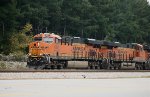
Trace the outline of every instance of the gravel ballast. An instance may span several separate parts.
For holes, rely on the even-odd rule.
[[[10,73],[4,72],[2,73],[0,73],[0,80],[15,79],[108,79],[123,78],[150,78],[150,72],[17,72],[13,73],[9,72]]]

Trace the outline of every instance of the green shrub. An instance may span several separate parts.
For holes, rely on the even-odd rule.
[[[26,35],[27,32],[31,32],[32,26],[31,24],[27,23],[23,28],[23,29],[17,32],[12,32],[12,34],[7,37],[8,38],[2,41],[3,45],[0,45],[0,49],[2,49],[2,52],[1,53],[8,55],[11,53],[16,53],[21,52],[25,54],[28,52],[27,47],[28,49],[28,45],[32,40],[32,34],[28,35]]]
[[[0,63],[0,70],[4,70],[8,68],[7,67],[5,63]]]

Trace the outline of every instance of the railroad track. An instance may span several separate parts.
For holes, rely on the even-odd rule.
[[[150,72],[150,70],[88,70],[74,69],[65,69],[63,70],[0,70],[0,73],[18,73],[21,72],[19,73],[26,72]]]

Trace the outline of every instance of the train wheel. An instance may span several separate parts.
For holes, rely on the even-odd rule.
[[[135,66],[135,70],[140,70],[141,68],[139,64],[136,64]]]
[[[61,65],[57,65],[57,69],[62,69],[64,67]]]
[[[95,66],[95,69],[98,69],[98,66]]]
[[[99,65],[98,68],[99,69],[101,69]]]
[[[121,65],[118,65],[118,70],[122,69],[121,68]]]
[[[90,67],[89,65],[89,69],[93,69],[93,68],[92,64]]]
[[[114,70],[118,69],[116,68],[118,67],[114,67]]]
[[[135,70],[140,70],[140,68],[139,67],[135,67]]]
[[[111,68],[111,64],[105,64],[104,69],[106,69],[110,70]]]
[[[91,69],[89,65],[88,68],[89,69]]]
[[[35,66],[34,69],[37,70],[38,68],[38,66]]]
[[[150,63],[145,63],[143,67],[144,70],[150,70]]]
[[[43,65],[41,66],[37,66],[38,71],[39,70],[42,70],[46,67]]]
[[[59,69],[60,69],[60,65],[57,65],[56,68]]]
[[[60,65],[60,69],[63,69],[63,67],[64,66]]]
[[[55,69],[55,65],[51,65],[51,69]]]
[[[108,70],[112,70],[113,69],[111,65],[110,67],[109,65]]]
[[[91,66],[94,68],[91,69],[96,69],[95,66]]]

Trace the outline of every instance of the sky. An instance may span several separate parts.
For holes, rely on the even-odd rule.
[[[147,0],[149,3],[150,5],[150,0]]]

